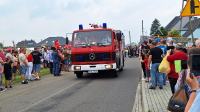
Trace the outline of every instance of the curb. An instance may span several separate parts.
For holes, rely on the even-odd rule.
[[[143,112],[142,99],[142,92],[141,88],[142,90],[141,84],[141,80],[138,84],[135,98],[134,105],[132,111],[133,112]]]
[[[149,112],[149,109],[147,103],[146,95],[145,88],[143,87],[145,82],[144,81],[140,81],[142,82],[141,85],[142,99],[142,105],[144,112]]]

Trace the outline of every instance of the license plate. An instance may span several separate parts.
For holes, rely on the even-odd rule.
[[[98,70],[90,70],[92,71],[88,71],[88,73],[98,73]]]

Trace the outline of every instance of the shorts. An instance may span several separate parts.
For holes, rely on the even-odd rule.
[[[5,79],[8,80],[12,80],[12,71],[8,71],[4,73],[5,75]]]
[[[39,64],[33,64],[33,73],[36,73],[34,72],[38,73],[40,70],[41,65]]]
[[[12,72],[15,74],[17,71],[17,66],[13,66]]]
[[[28,69],[28,67],[24,65],[20,65],[20,74],[25,76]]]

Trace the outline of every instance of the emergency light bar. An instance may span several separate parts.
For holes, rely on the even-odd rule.
[[[103,23],[103,28],[107,28],[107,24],[105,23]]]
[[[81,23],[79,26],[79,30],[83,30],[83,25]]]

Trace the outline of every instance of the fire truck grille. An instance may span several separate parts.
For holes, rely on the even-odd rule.
[[[72,56],[72,61],[77,62],[83,62],[98,61],[109,61],[115,59],[115,54],[113,53],[89,53],[87,54],[76,54]]]

